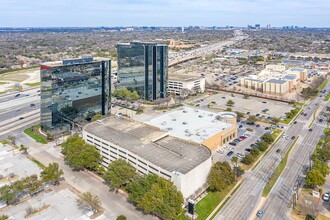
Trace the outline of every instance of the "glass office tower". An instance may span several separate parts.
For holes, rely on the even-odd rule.
[[[62,129],[81,119],[90,119],[93,115],[98,114],[106,115],[109,111],[110,91],[110,82],[111,60],[95,60],[91,57],[72,60],[66,60],[58,62],[51,62],[42,64],[40,68],[41,86],[41,125],[43,130],[51,129],[53,130],[58,128]]]
[[[117,77],[118,83],[118,87],[123,87],[136,89],[142,99],[149,100],[155,100],[159,98],[163,98],[167,96],[168,65],[168,46],[164,44],[151,43],[135,42],[125,43],[117,44],[118,60],[118,72]]]

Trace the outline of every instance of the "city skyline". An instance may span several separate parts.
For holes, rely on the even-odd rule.
[[[126,0],[122,1],[114,0],[108,1],[102,0],[92,1],[78,1],[74,0],[68,1],[58,0],[60,1],[42,2],[34,0],[28,2],[20,0],[0,0],[1,7],[0,12],[0,27],[81,27],[104,26],[201,26],[243,26],[259,24],[264,27],[269,23],[274,27],[293,25],[311,27],[330,27],[330,5],[324,0],[319,0],[313,1],[307,0],[303,1],[293,0],[280,1],[264,0],[237,0],[228,2],[211,0],[203,1],[194,0],[190,1],[186,0],[170,1],[161,0],[156,3],[150,0]]]

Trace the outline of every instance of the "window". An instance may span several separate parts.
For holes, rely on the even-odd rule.
[[[172,177],[167,174],[161,171],[160,173],[165,176],[169,178],[170,178]]]
[[[144,167],[140,165],[137,166],[141,168],[146,171],[148,170]]]
[[[138,160],[139,162],[147,166],[148,165],[144,162],[140,160]]]
[[[126,152],[125,152],[121,150],[119,150],[119,152],[125,154],[126,156]]]
[[[102,154],[109,155],[109,154],[103,151],[102,150]]]
[[[111,150],[110,151],[111,153],[115,155],[117,155],[117,153]]]
[[[135,157],[129,154],[128,154],[131,158],[136,159]]]

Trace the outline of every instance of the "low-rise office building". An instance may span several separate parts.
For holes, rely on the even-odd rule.
[[[99,121],[94,122],[85,126],[83,130],[83,137],[86,142],[93,145],[98,149],[102,156],[103,160],[101,164],[107,168],[109,163],[120,158],[126,161],[136,168],[142,174],[147,174],[152,173],[172,181],[175,185],[182,193],[185,198],[195,198],[195,193],[201,189],[206,187],[206,179],[212,164],[211,157],[211,151],[203,145],[189,142],[169,135],[169,132],[160,130],[159,128],[131,120],[120,117],[112,116]]]
[[[200,93],[205,91],[205,78],[191,75],[187,75],[181,74],[180,75],[176,74],[170,74],[169,77],[167,87],[167,92],[170,94],[174,94],[178,96],[185,97],[191,94],[193,94]]]
[[[204,145],[210,149],[213,152],[219,148],[237,137],[236,114],[232,112],[220,112],[222,113],[208,111],[189,107],[183,107],[169,112],[145,122],[150,125],[155,126],[164,131],[168,131],[170,135],[182,139]]]

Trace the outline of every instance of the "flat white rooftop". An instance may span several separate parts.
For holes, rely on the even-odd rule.
[[[219,120],[221,118],[226,118],[235,117],[235,113],[217,113],[194,108],[188,107],[182,107],[178,109],[154,118],[144,123],[160,128],[161,130],[168,131],[171,136],[198,143],[201,143],[209,138],[222,131],[232,126],[232,124],[224,122]]]

